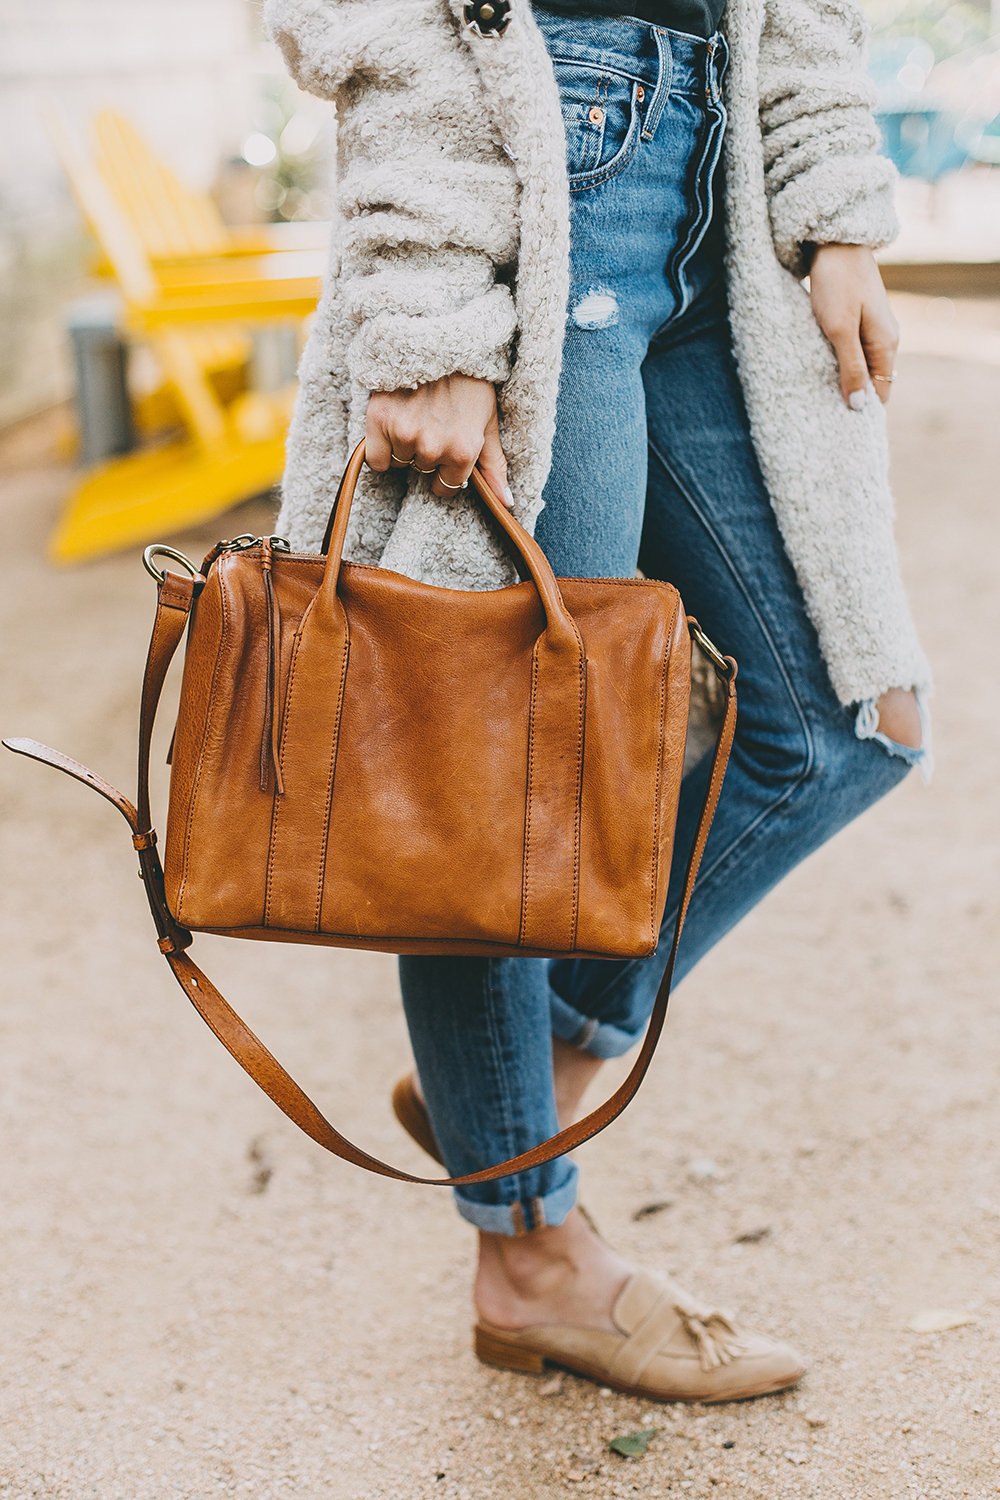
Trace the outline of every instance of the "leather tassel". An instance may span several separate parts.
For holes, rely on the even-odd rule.
[[[278,603],[274,591],[272,573],[272,546],[269,538],[263,538],[261,544],[261,562],[267,611],[267,665],[264,718],[260,750],[260,790],[266,793],[269,783],[269,763],[273,765],[277,791],[280,796],[285,791],[280,766],[276,706],[278,670],[280,658],[280,616]]]

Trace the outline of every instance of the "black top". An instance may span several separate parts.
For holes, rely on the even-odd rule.
[[[634,16],[654,25],[708,39],[717,30],[726,0],[538,0],[546,10],[569,16]]]

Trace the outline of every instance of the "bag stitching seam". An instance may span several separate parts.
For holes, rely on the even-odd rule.
[[[216,704],[219,669],[229,625],[229,613],[225,584],[224,571],[218,567],[216,574],[220,601],[221,625],[213,670],[209,701],[202,732],[198,763],[191,790],[185,834],[183,867],[177,902],[177,921],[182,921],[181,913],[190,871],[190,854],[195,818],[195,808],[201,781],[203,776],[208,737],[207,730],[211,724]]]
[[[521,914],[518,937],[518,946],[524,946],[527,926],[528,907],[530,896],[531,866],[530,861],[531,813],[534,761],[539,642],[536,641],[532,654],[532,673],[529,715],[529,730],[524,845],[522,872],[522,891]]]
[[[659,875],[659,843],[661,823],[661,791],[666,744],[667,683],[672,644],[678,616],[678,605],[675,604],[669,627],[661,672],[660,703],[660,741],[655,786],[650,902],[650,936],[655,948],[658,937],[656,921],[656,894]]]
[[[335,733],[330,762],[322,837],[319,877],[314,920],[314,932],[321,932],[322,904],[325,883],[326,865],[329,847],[332,804],[339,747],[339,741],[350,649],[349,630],[346,611],[341,606],[344,617],[345,633],[341,674],[335,717]]]
[[[587,661],[585,649],[578,628],[573,619],[574,630],[580,651],[580,659],[578,668],[579,696],[577,774],[574,843],[574,879],[573,900],[570,935],[570,950],[575,951],[577,942],[581,857],[583,776],[587,675]]]
[[[275,853],[281,810],[281,800],[275,787],[272,797],[272,807],[264,906],[264,926],[270,927],[273,890]],[[289,716],[302,639],[302,625],[295,632],[293,653],[289,668],[289,679],[282,709],[281,737],[279,744],[279,762],[283,778],[285,763],[285,733]]]

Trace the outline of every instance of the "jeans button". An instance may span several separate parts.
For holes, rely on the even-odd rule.
[[[592,124],[597,125],[603,121],[604,117],[604,110],[594,105],[589,112],[588,118]]]

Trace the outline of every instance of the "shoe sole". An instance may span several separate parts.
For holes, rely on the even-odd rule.
[[[560,1368],[584,1377],[620,1393],[662,1403],[715,1404],[752,1399],[785,1390],[798,1383],[805,1375],[805,1367],[801,1368],[793,1375],[763,1386],[759,1385],[717,1395],[687,1395],[658,1392],[647,1387],[617,1382],[599,1368],[583,1362],[557,1358],[506,1340],[478,1325],[474,1328],[474,1350],[480,1361],[494,1367],[535,1375],[543,1374],[547,1366]]]
[[[416,1092],[412,1075],[406,1075],[398,1081],[393,1090],[391,1098],[392,1109],[398,1122],[410,1137],[438,1164],[447,1170],[435,1138],[426,1106]],[[603,1238],[592,1216],[583,1204],[577,1203],[576,1208],[585,1222],[598,1238]]]
[[[410,1137],[440,1166],[445,1166],[431,1126],[426,1107],[415,1091],[412,1075],[406,1075],[397,1082],[392,1094],[392,1107],[397,1120]]]

